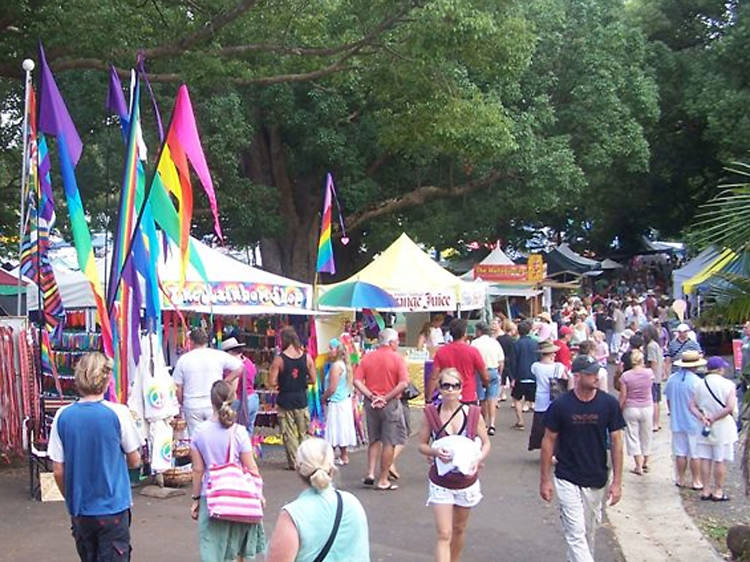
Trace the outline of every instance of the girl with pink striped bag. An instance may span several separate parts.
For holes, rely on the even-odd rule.
[[[262,492],[263,482],[253,456],[251,442],[246,428],[234,422],[237,415],[231,407],[233,392],[227,383],[221,380],[214,383],[211,390],[211,401],[215,414],[198,427],[191,444],[191,451],[193,475],[191,517],[198,521],[200,560],[206,562],[252,558],[265,550],[266,539],[262,522],[264,500]]]

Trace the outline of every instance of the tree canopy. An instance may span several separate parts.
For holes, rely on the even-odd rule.
[[[307,280],[312,277],[325,172],[334,174],[352,243],[334,248],[345,274],[406,230],[421,241],[440,248],[475,239],[520,242],[542,226],[601,250],[617,238],[625,246],[651,226],[670,234],[678,234],[721,173],[721,161],[747,149],[750,126],[743,110],[747,96],[746,9],[727,2],[660,0],[537,0],[367,0],[267,1],[253,0],[154,0],[149,2],[74,0],[55,4],[21,0],[0,17],[0,188],[7,201],[17,201],[22,58],[34,56],[40,38],[85,145],[78,172],[85,205],[94,221],[106,222],[118,191],[123,155],[117,125],[104,111],[108,64],[114,64],[124,77],[142,56],[165,120],[180,81],[188,82],[218,196],[222,225],[232,245],[260,242],[265,267]],[[146,140],[154,156],[159,148],[153,118],[146,118]],[[210,232],[210,216],[197,209],[194,233]],[[13,207],[5,207],[0,220],[13,233]],[[144,97],[142,114],[152,115]]]

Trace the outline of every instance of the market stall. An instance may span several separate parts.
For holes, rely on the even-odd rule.
[[[386,291],[396,300],[397,306],[379,308],[381,311],[398,312],[407,314],[454,311],[459,312],[483,309],[486,297],[486,283],[463,280],[444,269],[426,253],[406,234],[402,233],[400,237],[363,269],[354,275],[340,283],[317,286],[317,298],[321,298],[329,291],[343,284],[361,281],[374,285]],[[429,356],[423,353],[415,353],[413,349],[401,348],[407,359],[411,382],[423,393],[425,364],[429,370]],[[402,333],[402,344],[407,340],[406,334]],[[321,310],[327,310],[326,306],[320,306]],[[334,311],[340,308],[327,308]]]

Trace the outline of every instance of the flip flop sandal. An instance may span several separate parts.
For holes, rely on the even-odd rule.
[[[701,502],[702,501],[711,501],[713,500],[713,496],[711,495],[706,496],[702,495],[700,497]]]
[[[487,430],[488,435],[493,436],[495,435],[496,431],[495,427],[494,426],[490,426]]]
[[[513,425],[512,428],[518,430],[524,430],[526,425],[517,423]]]
[[[394,491],[398,489],[400,487],[397,485],[392,483],[385,487],[377,486],[375,486],[375,489],[379,491]]]
[[[400,477],[400,475],[389,469],[389,477],[393,479],[394,480],[398,480]]]
[[[375,482],[374,478],[366,477],[364,478],[363,478],[362,482],[364,485],[371,486],[375,484]]]
[[[730,497],[725,493],[720,496],[715,496],[711,495],[710,497],[711,501],[718,502],[723,502],[730,501]]]

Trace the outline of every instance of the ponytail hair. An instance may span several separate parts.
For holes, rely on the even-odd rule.
[[[298,448],[296,458],[296,469],[301,478],[313,488],[319,492],[328,488],[332,484],[334,469],[334,454],[333,449],[329,443],[323,439],[311,437],[303,441]]]
[[[223,427],[228,428],[232,426],[236,420],[237,414],[232,408],[231,405],[234,398],[234,394],[229,384],[222,380],[218,380],[211,386],[211,402],[214,409],[217,412],[219,421]]]

